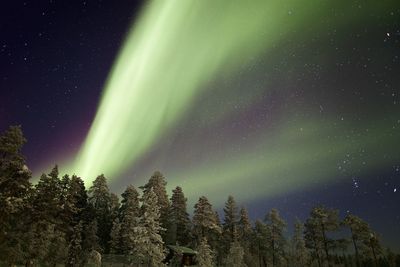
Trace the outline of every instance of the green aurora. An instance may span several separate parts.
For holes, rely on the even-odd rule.
[[[107,80],[93,124],[75,160],[63,169],[68,173],[75,173],[84,178],[86,183],[91,182],[98,174],[103,173],[114,183],[133,168],[161,142],[174,134],[176,128],[190,116],[200,117],[205,121],[204,126],[210,128],[233,116],[235,111],[233,106],[204,104],[203,109],[192,110],[196,101],[204,95],[212,93],[215,83],[222,86],[217,91],[227,98],[235,102],[228,80],[235,80],[235,75],[255,58],[272,56],[275,49],[285,43],[285,38],[306,38],[319,32],[328,24],[334,24],[339,28],[351,23],[363,23],[370,11],[386,13],[394,2],[388,1],[365,5],[361,11],[346,1],[263,1],[153,1],[143,8],[141,16],[134,22]],[[337,162],[343,160],[343,155],[357,153],[364,148],[379,155],[380,151],[391,151],[392,145],[400,136],[392,128],[392,121],[382,122],[379,117],[371,118],[367,124],[348,121],[337,127],[330,127],[332,120],[323,122],[316,118],[310,117],[280,125],[271,135],[266,127],[261,127],[242,150],[235,152],[230,150],[231,139],[227,138],[219,151],[197,162],[185,164],[179,168],[167,167],[164,159],[154,159],[149,168],[164,167],[170,186],[182,185],[188,197],[193,201],[198,192],[208,192],[213,200],[220,204],[229,192],[242,200],[252,200],[318,185],[323,181],[333,180],[338,169]],[[383,164],[392,164],[396,156],[384,158],[374,157],[366,166],[364,160],[355,160],[346,171],[361,174]],[[262,91],[239,88],[240,98],[235,101],[250,108]],[[187,144],[188,154],[204,153],[200,129],[192,139],[198,143]],[[360,131],[366,127],[372,129],[355,140],[347,138],[343,133],[350,128]],[[147,172],[145,177],[135,178],[135,183],[141,183],[152,174]],[[289,121],[293,121],[294,112],[283,115]],[[339,17],[330,15],[332,9],[338,10]],[[243,189],[250,178],[253,186]],[[218,194],[221,188],[226,188],[227,194]],[[269,187],[264,186],[267,178]],[[316,24],[315,20],[326,22]]]

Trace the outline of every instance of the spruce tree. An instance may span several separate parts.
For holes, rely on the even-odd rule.
[[[304,227],[302,223],[297,219],[296,220],[294,228],[294,233],[292,241],[293,251],[293,262],[295,266],[308,266],[310,263],[310,256],[308,251],[305,245],[303,234]]]
[[[79,265],[81,263],[82,241],[82,222],[80,222],[74,227],[73,234],[70,241],[68,248],[68,256],[66,264],[66,266],[70,267],[74,267]]]
[[[133,185],[129,185],[123,193],[122,198],[120,212],[120,231],[121,245],[120,249],[122,254],[128,254],[133,251],[135,234],[134,229],[138,224],[140,212],[139,205],[139,195],[137,191]]]
[[[230,243],[232,243],[234,238],[234,232],[236,229],[238,222],[238,211],[235,200],[234,200],[233,196],[229,195],[227,202],[225,203],[224,212],[223,234],[225,251],[227,254],[229,250]]]
[[[34,220],[42,219],[54,224],[61,224],[62,219],[60,216],[63,210],[63,206],[62,199],[60,199],[62,192],[61,182],[58,176],[58,169],[57,164],[51,171],[48,175],[44,174],[40,177],[38,184],[35,187],[35,193],[33,199],[33,214]]]
[[[213,252],[211,248],[208,244],[207,239],[206,237],[202,237],[197,248],[198,253],[196,258],[199,267],[210,267],[214,266],[213,259]]]
[[[46,260],[47,264],[51,266],[55,266],[66,261],[68,249],[68,243],[66,237],[66,233],[63,231],[57,228],[56,227],[52,233],[52,235],[50,241],[50,245],[49,250],[46,256]]]
[[[88,192],[89,197],[88,198],[89,203],[93,206],[95,212],[95,216],[97,223],[97,236],[99,239],[99,244],[101,249],[103,253],[108,253],[109,249],[110,234],[112,225],[112,204],[111,195],[107,183],[106,177],[102,174],[95,179],[93,183]]]
[[[100,251],[101,249],[99,243],[99,239],[97,235],[98,229],[97,225],[97,221],[98,220],[94,219],[90,221],[86,221],[84,225],[83,237],[82,248],[84,255],[88,255],[93,251]]]
[[[238,228],[237,226],[238,231],[239,239],[242,243],[247,243],[247,242],[250,238],[252,233],[252,229],[251,222],[249,218],[248,212],[247,212],[246,208],[242,207],[240,210],[240,217],[238,223]]]
[[[171,203],[170,214],[171,222],[170,227],[171,243],[174,244],[187,245],[191,240],[191,235],[190,231],[191,223],[189,218],[189,214],[187,212],[187,200],[185,197],[181,187],[177,186],[173,191],[171,199]]]
[[[73,234],[73,230],[76,225],[84,218],[83,214],[87,206],[87,193],[84,184],[83,180],[75,175],[73,175],[70,179],[68,175],[65,175],[61,181],[61,185],[62,189],[61,198],[62,212],[60,216],[62,219],[62,226],[67,234],[67,239],[69,240]]]
[[[27,245],[27,249],[26,253],[27,261],[34,264],[44,264],[47,256],[49,253],[51,246],[51,242],[54,235],[54,231],[55,225],[48,222],[46,220],[40,219],[41,220],[34,221],[30,223],[30,228],[27,234],[29,242]]]
[[[268,251],[270,252],[271,258],[272,266],[279,266],[283,261],[285,257],[285,249],[286,241],[284,237],[284,232],[286,227],[286,223],[280,216],[278,210],[272,209],[266,216],[265,220],[267,224],[268,234],[267,240],[268,244]]]
[[[143,191],[145,193],[152,189],[157,197],[157,204],[160,208],[160,218],[161,226],[166,230],[170,229],[169,213],[170,209],[170,204],[167,193],[166,188],[166,182],[164,177],[161,172],[157,171],[152,174],[149,180],[144,186],[140,187]],[[165,230],[162,234],[163,241],[166,242],[168,234]]]
[[[0,261],[4,261],[11,265],[21,259],[21,255],[26,252],[26,244],[29,240],[24,233],[28,232],[29,219],[30,209],[29,197],[31,193],[31,185],[29,181],[31,177],[31,173],[25,164],[25,160],[21,152],[22,147],[26,142],[20,126],[12,126],[0,136],[0,229]]]
[[[253,233],[253,231],[250,219],[247,210],[243,206],[240,210],[239,215],[238,228],[237,226],[238,232],[238,239],[241,246],[244,250],[245,254],[244,256],[245,262],[248,266],[252,266],[255,265],[253,255],[251,255],[251,245]]]
[[[32,211],[32,216],[31,231],[30,235],[34,236],[29,245],[29,255],[30,260],[38,260],[42,262],[52,263],[55,258],[59,258],[59,260],[64,261],[65,254],[57,248],[67,247],[66,233],[69,229],[65,229],[65,225],[63,221],[63,205],[61,196],[62,194],[62,186],[61,181],[58,176],[58,168],[56,165],[48,175],[43,174],[35,187],[35,191],[32,197],[32,202],[33,206]],[[42,248],[41,251],[46,251],[48,255],[41,255],[36,252],[38,244]]]
[[[233,267],[245,267],[247,266],[244,261],[244,250],[240,244],[237,240],[236,240],[231,243],[230,248],[226,261],[226,266]]]
[[[117,195],[114,193],[110,193],[110,211],[111,221],[114,221],[118,216],[119,218],[120,210],[120,204],[118,195]]]
[[[110,245],[109,243],[110,250],[110,254],[119,254],[122,252],[121,249],[121,225],[119,221],[119,217],[115,218],[113,224],[110,235]]]
[[[267,261],[266,257],[268,244],[267,243],[267,239],[269,235],[268,227],[260,220],[256,220],[255,223],[254,233],[253,244],[254,249],[257,256],[258,267],[259,266],[267,266]]]
[[[221,233],[221,229],[218,222],[217,217],[213,210],[211,205],[206,197],[202,195],[194,207],[195,208],[192,222],[193,224],[193,233],[198,243],[202,240],[203,236],[207,238],[207,240],[213,239],[213,235],[216,233]]]
[[[164,230],[161,226],[159,221],[160,217],[160,210],[157,204],[157,195],[150,189],[145,192],[144,193],[142,201],[141,212],[139,223],[134,229],[135,234],[134,239],[134,247],[132,253],[141,265],[152,267],[164,266],[163,261],[165,258],[163,245],[164,243],[161,237],[160,233]]]

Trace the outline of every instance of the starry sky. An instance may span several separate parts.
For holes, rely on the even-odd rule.
[[[239,203],[247,206],[253,218],[260,218],[272,207],[279,209],[286,220],[305,219],[311,207],[320,204],[340,209],[342,216],[349,212],[359,215],[381,234],[385,243],[399,250],[400,228],[400,179],[400,74],[400,8],[396,1],[337,1],[333,2],[288,0],[281,2],[255,1],[251,4],[221,2],[215,3],[185,1],[153,2],[145,4],[140,1],[9,1],[0,12],[0,131],[12,124],[21,124],[28,142],[24,149],[28,165],[36,177],[57,163],[63,172],[77,173],[89,184],[97,174],[104,173],[109,179],[112,190],[119,193],[129,184],[142,185],[156,169],[166,176],[169,188],[181,184],[191,207],[200,195],[205,194],[217,208],[221,207],[229,194],[234,195]]]

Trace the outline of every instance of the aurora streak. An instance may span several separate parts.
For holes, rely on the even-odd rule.
[[[155,1],[146,6],[128,34],[105,85],[97,113],[87,137],[74,163],[68,167],[68,172],[81,175],[88,183],[102,172],[113,181],[130,169],[145,155],[151,152],[158,143],[174,134],[174,128],[192,113],[207,120],[205,126],[211,128],[234,114],[233,108],[216,105],[212,118],[203,110],[192,110],[195,100],[213,88],[209,85],[220,79],[233,79],[236,72],[255,58],[268,56],[270,52],[284,43],[285,37],[299,30],[305,36],[313,34],[312,30],[323,30],[324,25],[311,25],[318,18],[323,18],[332,7],[341,5],[324,1],[254,1],[250,2],[230,1]],[[255,133],[254,138],[246,148],[237,153],[229,152],[229,142],[222,144],[222,153],[212,155],[195,166],[191,164],[166,171],[171,186],[181,184],[189,198],[200,192],[207,192],[209,183],[214,182],[214,189],[208,192],[216,196],[221,185],[240,199],[255,199],[290,191],[289,184],[295,181],[297,190],[330,178],[336,167],[335,163],[348,151],[355,152],[365,147],[373,151],[388,149],[398,136],[387,137],[382,135],[382,129],[387,128],[385,124],[362,136],[356,143],[343,137],[344,128],[355,127],[356,131],[363,127],[350,124],[332,130],[318,119],[308,118],[294,124],[287,124],[279,128],[275,136],[270,135],[267,128],[263,127]],[[350,21],[360,19],[342,4],[344,15],[336,19],[339,28]],[[254,91],[242,89],[239,103],[256,101],[257,96]],[[338,136],[334,141],[320,138],[320,131],[330,132],[334,136]],[[193,153],[200,153],[202,146],[195,143],[189,145]],[[361,162],[355,162],[350,169],[366,171]],[[255,185],[239,192],[238,188],[244,188],[248,178]],[[229,99],[230,87],[218,89]],[[376,165],[390,161],[385,159],[375,160]],[[377,6],[365,7],[365,14]],[[294,115],[288,112],[284,117],[290,120]],[[220,199],[213,199],[222,204],[223,194]],[[378,6],[385,11],[385,3]],[[202,138],[197,136],[192,139],[198,141]],[[377,117],[371,124],[379,122]],[[262,185],[268,179],[268,186]],[[155,167],[163,166],[154,162]],[[304,132],[299,132],[299,128],[304,128]],[[374,164],[370,164],[367,168],[373,168]],[[142,182],[148,178],[149,172]]]

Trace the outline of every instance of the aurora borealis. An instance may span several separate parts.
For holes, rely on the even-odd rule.
[[[343,14],[340,19],[332,18],[331,22],[341,29],[343,22],[360,23],[369,11],[390,12],[385,5],[367,6],[356,14],[346,5],[335,7],[325,2],[317,1],[301,4],[297,1],[290,1],[285,5],[263,1],[256,1],[251,4],[235,3],[182,2],[178,1],[160,2],[156,1],[145,7],[127,37],[107,82],[96,117],[80,153],[69,172],[75,172],[90,181],[98,174],[104,172],[113,180],[133,167],[139,159],[153,150],[163,138],[171,139],[176,138],[176,127],[183,129],[188,135],[193,136],[193,127],[177,126],[184,116],[195,117],[187,114],[205,114],[205,123],[202,128],[218,129],[218,124],[226,120],[236,121],[228,117],[236,115],[234,110],[214,104],[206,109],[190,107],[208,90],[218,90],[229,102],[232,84],[222,85],[218,82],[222,80],[227,83],[241,67],[251,65],[251,58],[264,57],[266,62],[276,47],[283,44],[288,35],[297,33],[301,29],[308,29],[302,34],[312,36],[326,29],[313,23],[322,19],[333,7]],[[173,181],[179,184],[185,184],[190,196],[209,188],[209,179],[220,186],[231,185],[230,191],[240,195],[242,200],[251,200],[307,187],[311,184],[326,182],[335,175],[336,164],[346,155],[353,155],[362,149],[388,151],[399,136],[390,130],[393,120],[382,124],[379,118],[372,118],[367,122],[358,122],[346,116],[346,121],[333,125],[336,119],[326,115],[323,122],[320,118],[295,118],[290,110],[285,112],[286,121],[294,120],[294,125],[279,125],[274,136],[263,126],[251,130],[252,138],[242,144],[240,151],[232,151],[231,144],[239,144],[238,140],[218,141],[219,149],[210,153],[207,159],[195,160],[187,166],[177,166],[171,170]],[[236,106],[250,105],[242,109],[242,114],[250,111],[257,102],[257,95],[279,90],[266,85],[263,91],[244,88],[237,88],[245,92],[236,92],[234,98],[240,97]],[[366,166],[362,166],[362,159],[355,157],[347,171],[351,176],[354,172],[359,176],[382,164],[395,164],[398,159],[393,153],[388,160],[376,157]],[[181,151],[190,148],[195,155],[202,152],[205,134],[185,145]],[[358,134],[357,140],[346,140],[345,134],[349,129]],[[169,164],[153,164],[153,169],[169,169]],[[242,191],[248,181],[245,177],[251,178],[255,186]],[[272,184],[267,188],[257,186],[264,183],[266,178]],[[294,181],[300,183],[294,189],[287,186]],[[292,166],[301,172],[292,173],[288,166]],[[217,106],[211,115],[203,112]],[[257,78],[257,82],[265,83],[269,80]],[[155,156],[154,160],[165,161],[163,157]],[[326,138],[327,131],[332,133],[333,138]],[[217,196],[220,189],[218,185],[213,195]],[[371,128],[370,132],[360,133],[365,128]],[[219,88],[213,88],[212,82],[217,83]],[[222,202],[225,195],[216,201]],[[214,135],[209,140],[216,140]]]
[[[79,174],[89,184],[101,172],[107,176],[113,189],[121,192],[127,184],[142,185],[154,170],[160,170],[167,178],[169,188],[181,184],[190,203],[194,203],[200,194],[206,194],[216,206],[221,206],[229,193],[233,194],[239,202],[254,206],[254,214],[263,202],[274,202],[303,194],[307,206],[328,201],[321,195],[326,192],[351,201],[335,203],[345,210],[367,208],[367,202],[383,192],[382,201],[372,204],[370,211],[359,211],[375,220],[380,212],[392,224],[399,223],[399,215],[394,213],[393,202],[399,199],[400,160],[399,57],[400,35],[399,8],[395,1],[254,1],[250,3],[226,1],[183,1],[173,0],[134,4],[122,1],[118,8],[111,1],[87,3],[69,7],[59,4],[31,7],[41,17],[30,28],[24,23],[9,26],[10,41],[5,40],[1,49],[3,75],[1,87],[0,99],[5,99],[0,112],[1,129],[12,123],[21,123],[28,137],[27,159],[31,169],[37,174],[57,163],[63,172]],[[63,22],[63,16],[58,17],[61,11],[71,14],[79,10],[78,15]],[[300,204],[293,201],[289,209],[296,210]],[[10,7],[19,13],[20,7]],[[377,223],[383,229],[388,227]]]

